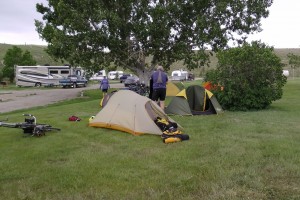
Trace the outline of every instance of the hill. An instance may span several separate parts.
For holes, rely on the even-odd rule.
[[[57,62],[48,55],[45,51],[46,46],[32,45],[15,45],[19,47],[24,51],[27,50],[32,54],[34,58],[37,62],[37,65],[43,65],[47,64],[52,65],[63,65],[63,63],[61,62]],[[286,69],[290,70],[290,66],[288,64],[288,60],[287,55],[288,53],[292,53],[300,56],[300,48],[283,48],[281,49],[274,49],[275,54],[280,57],[283,63],[286,64],[285,69]],[[217,64],[217,58],[214,56],[212,56],[210,62],[210,67],[205,66],[191,71],[197,75],[195,76],[199,76],[204,74],[204,72],[210,68],[214,68]],[[4,66],[3,65],[3,60],[4,56],[8,49],[12,48],[13,45],[9,44],[0,44],[0,67]],[[175,62],[171,67],[170,72],[177,69],[185,69],[187,68],[183,67],[183,62]],[[300,75],[300,72],[298,68],[295,75],[298,76]]]
[[[8,49],[12,48],[13,46],[17,46],[23,50],[23,51],[27,50],[32,54],[33,58],[37,61],[37,65],[43,65],[47,64],[52,65],[61,65],[64,63],[54,61],[45,51],[46,46],[34,45],[19,45],[3,44],[4,43],[0,44],[0,67],[4,66],[3,65],[3,59]]]

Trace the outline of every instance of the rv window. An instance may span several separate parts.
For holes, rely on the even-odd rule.
[[[19,68],[22,69],[38,69],[38,67],[21,67],[23,68]]]
[[[27,71],[23,71],[19,73],[29,75],[39,76],[46,77],[49,75],[45,74],[42,74],[37,72]]]
[[[50,70],[50,72],[49,70],[50,74],[58,74],[58,70]]]
[[[69,74],[70,73],[69,70],[61,70],[61,74]]]

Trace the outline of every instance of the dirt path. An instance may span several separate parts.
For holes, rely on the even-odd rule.
[[[31,108],[33,107],[42,106],[50,104],[64,100],[71,99],[78,97],[81,93],[81,91],[91,89],[95,89],[99,87],[98,83],[84,88],[68,88],[64,89],[62,88],[46,90],[41,89],[37,89],[17,91],[0,91],[0,113],[3,113],[21,109]],[[122,84],[112,84],[111,87],[114,88],[121,88],[125,86]]]

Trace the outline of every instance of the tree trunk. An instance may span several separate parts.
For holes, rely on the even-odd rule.
[[[137,69],[136,71],[137,75],[140,79],[140,82],[145,84],[145,85],[149,86],[150,82],[150,78],[152,73],[152,71],[146,71],[146,68],[145,70]]]

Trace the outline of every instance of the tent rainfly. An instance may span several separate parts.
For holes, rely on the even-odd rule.
[[[176,96],[183,88],[184,90],[184,84],[183,86],[182,82],[175,82],[177,83],[169,81],[168,80],[166,87],[166,96]]]
[[[174,97],[164,111],[168,114],[181,115],[201,115],[218,114],[223,112],[223,110],[213,93],[199,85],[192,85],[187,88],[181,91]]]
[[[159,106],[153,101],[146,97],[140,95],[132,91],[128,90],[119,90],[112,95],[106,103],[102,110],[89,122],[89,126],[94,127],[98,127],[118,130],[130,133],[134,135],[151,134],[158,135],[163,134],[159,127],[155,124],[154,120],[158,117],[174,122],[174,120],[167,116]],[[178,127],[183,128],[179,125],[178,123]]]

